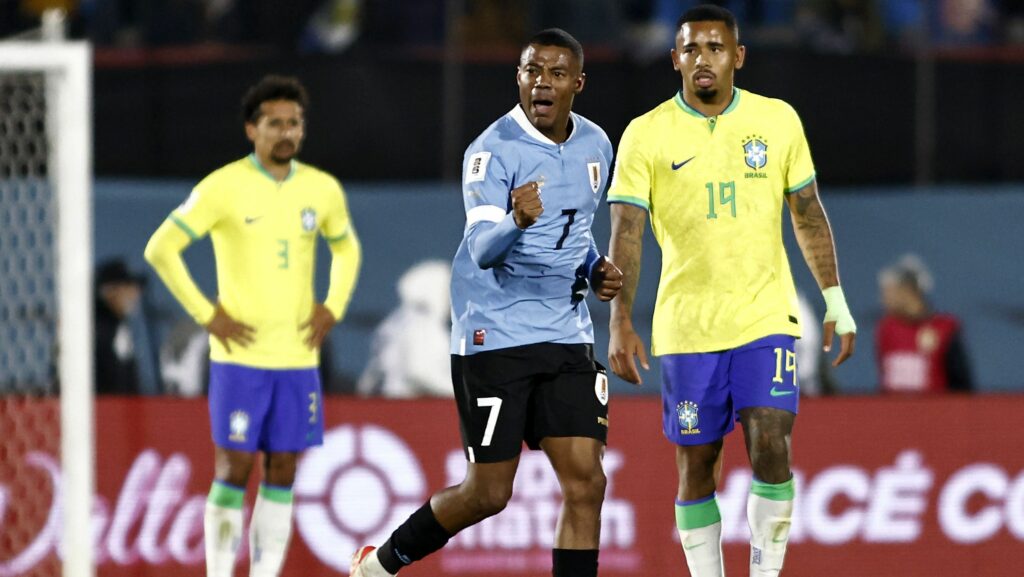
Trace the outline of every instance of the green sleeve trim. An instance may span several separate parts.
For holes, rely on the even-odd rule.
[[[608,195],[607,200],[608,204],[619,203],[628,204],[640,207],[648,211],[650,210],[649,203],[636,197],[619,195]]]
[[[787,481],[779,484],[769,484],[753,479],[750,492],[763,498],[775,501],[790,501],[794,499],[795,493],[795,486],[794,477]]]
[[[808,178],[794,186],[791,187],[785,190],[785,194],[789,195],[807,186],[816,179],[816,174],[812,173]]]
[[[707,527],[721,521],[720,511],[717,503],[717,499],[714,498],[702,503],[691,505],[675,505],[675,512],[677,528],[681,530],[689,530]]]
[[[235,509],[241,509],[243,506],[245,490],[226,483],[214,481],[211,486],[207,501],[214,505],[226,508]]]
[[[271,487],[266,485],[261,484],[259,487],[259,495],[266,500],[286,505],[293,503],[293,493],[291,489],[275,487]]]
[[[346,229],[342,234],[335,236],[331,237],[325,236],[325,240],[329,243],[337,242],[343,240],[349,236],[349,229]]]
[[[197,240],[201,237],[192,230],[185,222],[175,215],[171,214],[169,218],[180,228],[193,240]]]

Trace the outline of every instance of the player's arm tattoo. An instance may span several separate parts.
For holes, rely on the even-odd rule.
[[[838,269],[833,236],[828,219],[818,193],[816,182],[812,180],[810,184],[788,195],[787,200],[790,209],[795,235],[803,255],[820,288],[835,286],[839,284]]]
[[[623,273],[623,287],[615,299],[611,303],[611,320],[613,324],[624,321],[631,321],[632,307],[637,289],[641,263],[643,236],[647,214],[643,208],[623,203],[614,203],[611,207],[611,236],[609,252],[609,258]]]

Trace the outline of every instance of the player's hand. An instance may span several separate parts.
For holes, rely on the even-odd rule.
[[[602,256],[594,266],[591,273],[591,286],[595,294],[599,300],[607,302],[615,298],[623,286],[622,273],[607,257]]]
[[[831,351],[834,335],[838,334],[840,338],[840,352],[832,363],[832,367],[837,367],[854,354],[857,327],[845,299],[842,290],[839,286],[826,288],[822,291],[826,304],[826,311],[823,326],[823,350],[827,353]]]
[[[543,182],[532,181],[512,190],[510,195],[514,221],[517,227],[524,230],[534,224],[544,212],[541,194]]]
[[[337,319],[333,315],[323,304],[315,303],[311,316],[308,321],[299,326],[300,330],[309,328],[309,333],[305,341],[306,345],[313,349],[319,348],[327,334],[336,323]]]
[[[232,341],[245,348],[254,341],[255,329],[251,326],[237,321],[226,312],[220,303],[217,303],[213,318],[206,324],[206,328],[210,334],[217,338],[227,352],[231,353],[231,345]]]
[[[645,345],[630,323],[614,323],[610,328],[609,355],[609,362],[613,372],[621,378],[635,385],[642,385],[642,379],[636,366],[636,358],[640,359],[640,365],[646,370],[650,369]]]
[[[856,337],[856,332],[851,331],[844,334],[839,334],[840,342],[840,351],[838,355],[832,362],[832,367],[837,367],[854,354]],[[832,345],[836,333],[837,321],[826,321],[823,325],[823,350],[827,353],[831,351]]]

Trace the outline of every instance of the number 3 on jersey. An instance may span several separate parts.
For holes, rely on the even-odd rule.
[[[285,239],[278,239],[277,243],[280,250],[276,254],[278,258],[278,269],[289,269],[289,241]]]

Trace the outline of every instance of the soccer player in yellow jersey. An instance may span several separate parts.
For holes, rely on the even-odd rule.
[[[343,190],[333,176],[295,160],[304,136],[304,115],[309,102],[304,88],[295,78],[267,76],[249,90],[242,101],[245,133],[254,146],[254,152],[213,172],[196,186],[187,201],[171,213],[149,241],[144,254],[172,293],[194,319],[210,332],[211,357],[209,405],[215,453],[215,478],[208,497],[204,522],[208,577],[231,577],[242,534],[244,493],[257,451],[264,453],[262,480],[250,523],[251,577],[276,577],[280,573],[291,531],[292,493],[297,457],[307,447],[322,444],[323,422],[320,382],[317,369],[319,348],[327,332],[342,318],[355,284],[361,257],[360,246],[350,220]],[[192,280],[180,253],[205,234],[211,235],[216,261],[218,292],[215,304],[206,298]],[[332,254],[329,291],[323,304],[314,301],[313,281],[317,235],[324,236]]]
[[[738,419],[742,424],[754,478],[746,509],[751,532],[750,576],[779,576],[788,539],[794,492],[790,460],[790,438],[798,403],[794,338],[800,335],[795,290],[782,239],[782,211],[787,204],[800,248],[823,293],[827,309],[822,335],[826,352],[837,333],[842,347],[833,364],[839,365],[853,353],[856,328],[840,286],[832,233],[818,194],[812,162],[802,127],[794,110],[784,102],[734,88],[734,71],[742,67],[745,55],[734,16],[725,9],[702,4],[680,17],[672,55],[673,68],[681,74],[682,89],[676,96],[632,121],[621,138],[614,177],[608,194],[612,215],[611,259],[622,269],[626,284],[612,306],[609,352],[612,371],[629,382],[640,384],[635,357],[647,368],[645,346],[632,327],[631,312],[637,285],[644,223],[648,212],[662,252],[662,269],[653,321],[652,353],[662,358],[663,433],[675,443],[679,480],[675,510],[678,531],[692,577],[723,576],[720,515],[714,493],[723,438]]]

